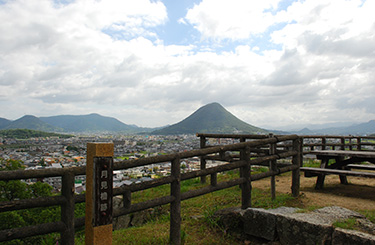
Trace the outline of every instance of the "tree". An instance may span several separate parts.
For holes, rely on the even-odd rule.
[[[40,166],[45,167],[46,165],[44,157],[43,159],[42,157],[38,163]]]
[[[66,147],[67,152],[68,151],[74,151],[78,152],[79,151],[78,147],[69,145]]]
[[[18,180],[13,180],[11,181],[0,181],[0,201],[11,201],[17,199],[23,199],[30,198],[29,192],[24,190],[28,188],[27,184],[22,182]],[[7,171],[12,170],[23,169],[24,167],[20,161],[12,160],[8,160],[0,159],[0,165],[2,166],[1,171]]]
[[[1,167],[0,171],[5,171],[14,170],[23,169],[26,167],[21,163],[23,162],[15,160],[9,159],[10,160],[5,160],[1,158],[0,159],[0,166],[2,166],[2,169]]]
[[[25,199],[39,197],[47,196],[51,196],[52,194],[51,192],[53,188],[49,185],[44,183],[39,182],[29,185],[26,183],[19,180],[12,180],[8,181],[0,181],[0,201],[10,201],[18,199]],[[0,171],[9,171],[23,169],[25,168],[21,161],[13,160],[8,160],[0,159],[0,165],[3,166]]]
[[[38,223],[51,222],[58,220],[60,217],[60,207],[50,207],[48,208],[38,208],[14,211],[0,213],[0,230],[21,227],[38,224]],[[40,197],[51,196],[53,187],[45,183],[39,182],[29,185],[26,183],[19,180],[11,180],[9,181],[0,181],[0,201],[11,201],[21,199],[26,199]],[[55,239],[54,235],[49,235],[45,236],[40,236],[7,242],[6,244],[39,244],[43,241],[49,240],[50,241]],[[24,167],[21,161],[11,160],[5,160],[0,158],[0,166],[2,166],[0,171],[4,171],[24,169]]]
[[[27,209],[0,213],[0,230],[36,225],[36,224],[53,222],[61,220],[60,214],[62,209],[58,206],[51,206],[53,207]],[[20,199],[25,199],[50,196],[52,195],[52,187],[46,183],[38,182],[29,185],[19,180],[12,180],[10,181],[0,181],[0,201],[10,201]],[[13,240],[9,242],[5,242],[4,244],[55,244],[59,240],[59,235],[55,233],[46,235],[27,238],[20,240]],[[4,171],[24,169],[25,167],[21,161],[11,160],[5,160],[0,158],[0,171]],[[75,217],[81,217],[85,215],[85,203],[80,203],[75,206]]]

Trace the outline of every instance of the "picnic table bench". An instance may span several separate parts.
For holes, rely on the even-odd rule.
[[[317,159],[321,160],[320,168],[305,167],[301,167],[300,170],[305,172],[305,177],[317,177],[317,180],[315,188],[318,189],[322,189],[324,185],[325,175],[330,174],[334,174],[339,175],[340,180],[341,184],[348,184],[347,176],[355,176],[371,178],[375,178],[375,172],[369,172],[371,171],[375,171],[375,165],[354,164],[354,163],[369,162],[375,164],[375,152],[363,151],[354,151],[332,150],[322,150],[318,151],[312,151],[311,154],[315,154]],[[367,170],[365,171],[351,171],[350,169]],[[329,163],[332,158],[334,161],[333,163]]]

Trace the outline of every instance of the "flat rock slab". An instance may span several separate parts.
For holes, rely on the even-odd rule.
[[[353,230],[342,229],[340,228],[336,228],[332,236],[332,244],[346,244],[350,245],[354,244],[369,245],[375,245],[375,236],[365,233]]]
[[[285,207],[281,207],[276,209],[269,209],[269,210],[258,208],[250,208],[245,211],[243,215],[244,232],[249,235],[262,238],[271,241],[275,241],[277,237],[276,229],[277,225],[277,217],[280,216],[289,215],[294,213],[300,209],[294,208]]]
[[[331,244],[331,235],[334,229],[332,226],[331,218],[327,219],[323,216],[318,216],[314,214],[295,213],[288,215],[278,215],[276,228],[279,240],[281,244]]]
[[[284,215],[278,215],[276,228],[279,239],[282,244],[332,244],[332,234],[335,229],[332,224],[338,221],[343,221],[349,218],[365,218],[356,212],[343,208],[334,206],[332,207],[327,207],[307,213],[295,213]]]
[[[343,208],[334,206],[332,207],[327,207],[306,213],[301,212],[301,209],[284,207],[268,210],[256,208],[251,208],[240,211],[237,209],[235,215],[230,215],[226,212],[226,217],[230,217],[231,223],[237,223],[232,219],[236,217],[241,219],[243,224],[243,232],[249,235],[272,241],[278,241],[282,244],[375,244],[375,236],[370,234],[357,231],[347,230],[332,227],[336,221],[343,221],[349,218],[354,218],[360,221],[367,221],[364,216],[356,212]],[[369,228],[375,230],[375,225]]]

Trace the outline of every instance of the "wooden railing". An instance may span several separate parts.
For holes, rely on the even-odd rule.
[[[303,138],[304,153],[308,153],[309,151],[318,150],[362,150],[375,151],[375,136],[343,136],[313,135],[304,135]]]
[[[61,221],[54,222],[25,227],[9,229],[0,231],[0,241],[7,241],[15,239],[19,239],[39,235],[43,235],[51,233],[58,232],[61,234],[61,242],[64,244],[74,244],[74,231],[75,227],[84,226],[84,217],[76,219],[74,217],[74,211],[75,203],[84,202],[86,197],[83,195],[74,195],[75,175],[85,175],[85,167],[77,167],[73,168],[52,169],[28,170],[0,171],[0,180],[5,181],[27,179],[53,177],[62,177],[62,184],[61,195],[46,197],[42,197],[31,199],[17,200],[5,202],[0,202],[0,212],[4,212],[34,208],[40,207],[59,206],[61,207]]]
[[[302,135],[300,136],[303,141],[303,153],[306,154],[314,150],[360,150],[375,151],[375,136],[344,136],[322,135]],[[283,135],[251,135],[223,134],[199,134],[198,132],[197,136],[200,137],[200,142],[201,148],[207,147],[207,142],[209,139],[216,140],[215,144],[221,145],[223,141],[230,139],[235,139],[241,142],[250,141],[269,138],[270,137],[280,137]],[[286,148],[291,147],[290,143],[277,144],[279,148]],[[269,150],[269,148],[264,148],[262,149],[258,149],[258,153],[267,153]]]
[[[284,136],[277,138],[272,138],[249,142],[242,142],[234,144],[206,148],[202,149],[162,156],[153,157],[130,161],[124,161],[114,166],[114,169],[125,169],[143,166],[155,163],[171,162],[171,175],[163,178],[135,185],[125,186],[114,190],[114,195],[124,195],[124,207],[114,213],[114,216],[123,215],[153,207],[170,203],[171,204],[170,233],[171,244],[180,244],[180,202],[184,200],[231,187],[241,185],[242,195],[242,203],[241,207],[244,209],[251,206],[251,181],[253,181],[291,171],[293,171],[292,186],[292,192],[294,196],[299,196],[299,168],[302,160],[300,138],[295,135],[290,136]],[[228,164],[221,165],[181,174],[180,169],[180,161],[185,158],[189,158],[197,156],[204,157],[214,154],[225,157],[225,152],[240,151],[239,158],[231,160]],[[131,204],[131,192],[138,191],[158,186],[171,183],[171,188],[170,195],[158,198],[141,203]],[[283,141],[290,141],[293,140],[293,150],[272,154],[254,159],[250,159],[251,153],[251,149],[260,146],[270,144],[276,144]],[[258,174],[251,175],[250,166],[272,161],[289,157],[293,158],[293,164]],[[181,193],[180,186],[180,182],[185,180],[209,175],[211,176],[210,185],[202,188]],[[217,183],[217,173],[235,169],[240,169],[240,174],[239,178]]]
[[[302,150],[301,138],[296,135],[263,138],[249,142],[244,141],[237,143],[219,146],[206,147],[201,149],[167,155],[130,160],[114,163],[113,170],[128,169],[158,163],[171,162],[171,172],[169,176],[149,181],[113,189],[113,195],[123,195],[123,208],[113,211],[113,218],[123,215],[170,203],[170,238],[172,244],[180,244],[181,210],[181,201],[216,191],[240,185],[242,193],[242,202],[241,206],[243,209],[251,206],[251,181],[277,175],[285,172],[292,171],[292,195],[299,196],[299,170],[302,160]],[[84,195],[74,195],[74,175],[85,174],[85,167],[74,168],[16,171],[0,171],[0,180],[14,180],[62,176],[62,195],[56,196],[6,202],[0,203],[0,212],[12,211],[37,207],[46,207],[56,205],[61,206],[61,221],[33,226],[0,231],[0,241],[5,241],[56,232],[61,232],[61,244],[74,244],[74,229],[84,225],[84,218],[74,218],[74,203],[85,202]],[[224,161],[229,161],[225,164],[185,173],[181,173],[180,163],[182,159],[189,158],[196,156],[201,157],[205,162],[209,157]],[[139,203],[132,203],[131,193],[159,186],[170,183],[170,195],[165,196]],[[209,185],[201,188],[181,193],[180,185],[182,181],[198,177],[202,177],[211,176]],[[228,181],[217,182],[217,173],[234,169],[239,169],[239,177]],[[251,175],[251,165],[263,165],[269,164],[269,171]],[[251,156],[264,146],[269,146],[270,151],[266,154],[259,154],[255,159]],[[275,160],[284,158],[292,158],[291,164],[278,165]],[[277,148],[280,143],[289,144],[288,150],[281,150]]]

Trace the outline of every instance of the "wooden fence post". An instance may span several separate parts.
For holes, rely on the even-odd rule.
[[[250,149],[251,148],[247,147],[244,149],[240,150],[240,160],[242,161],[246,161],[247,163],[246,165],[240,168],[240,177],[245,178],[246,182],[242,184],[241,183],[241,187],[242,203],[241,208],[244,209],[251,207],[251,188],[252,190],[251,184],[251,180],[250,176],[251,172],[250,159]]]
[[[74,213],[75,203],[74,198],[75,186],[75,175],[73,171],[67,171],[62,177],[62,186],[61,195],[66,198],[66,202],[61,206],[61,219],[64,224],[66,228],[61,234],[61,244],[74,244],[75,231],[74,228]]]
[[[200,168],[201,170],[206,169],[206,161],[205,156],[201,156],[200,159]],[[200,148],[203,149],[205,148],[206,144],[206,137],[202,136],[200,136]],[[206,176],[201,176],[201,182],[202,184],[206,183]]]
[[[345,150],[345,137],[341,137],[341,145],[340,150]]]
[[[123,208],[125,209],[129,209],[131,205],[131,192],[132,191],[128,190],[123,194]]]
[[[293,141],[293,150],[296,151],[297,151],[297,153],[292,159],[292,164],[298,167],[292,171],[292,185],[291,190],[292,188],[292,194],[294,197],[298,197],[299,196],[300,188],[300,167],[302,166],[303,154],[302,147],[303,149],[303,139],[300,137],[294,140]]]
[[[326,137],[322,137],[322,145],[321,149],[324,150],[326,150]]]
[[[95,185],[95,167],[94,159],[99,157],[104,158],[111,158],[113,163],[114,143],[88,143],[87,146],[86,171],[86,202],[85,225],[85,244],[112,244],[112,221],[108,224],[102,225],[96,225],[96,218],[97,210],[95,210],[98,205],[94,199],[97,194],[95,189],[100,187]],[[109,184],[107,181],[106,187],[112,189],[113,183]],[[103,214],[104,216],[109,215],[112,217],[112,213],[108,213],[104,212]],[[113,176],[113,172],[106,173],[112,177]],[[110,211],[112,211],[112,203],[110,203]],[[106,196],[112,200],[112,192],[110,197]]]
[[[216,186],[217,184],[217,172],[213,173],[209,176],[211,176],[210,181],[211,186]]]
[[[357,150],[362,150],[361,147],[361,137],[357,137]]]
[[[271,178],[271,198],[273,201],[276,197],[276,186],[275,175],[272,175]],[[269,155],[273,155],[276,154],[276,143],[273,143],[269,144]],[[272,171],[277,171],[276,160],[273,160],[269,161],[269,170]],[[273,138],[274,136],[271,132],[269,135],[269,138]]]
[[[180,164],[180,160],[181,159],[177,158],[172,161],[171,171],[171,175],[174,179],[171,184],[171,196],[173,196],[175,200],[171,202],[170,207],[170,243],[174,245],[178,245],[181,244],[181,192],[180,183],[181,179]]]

